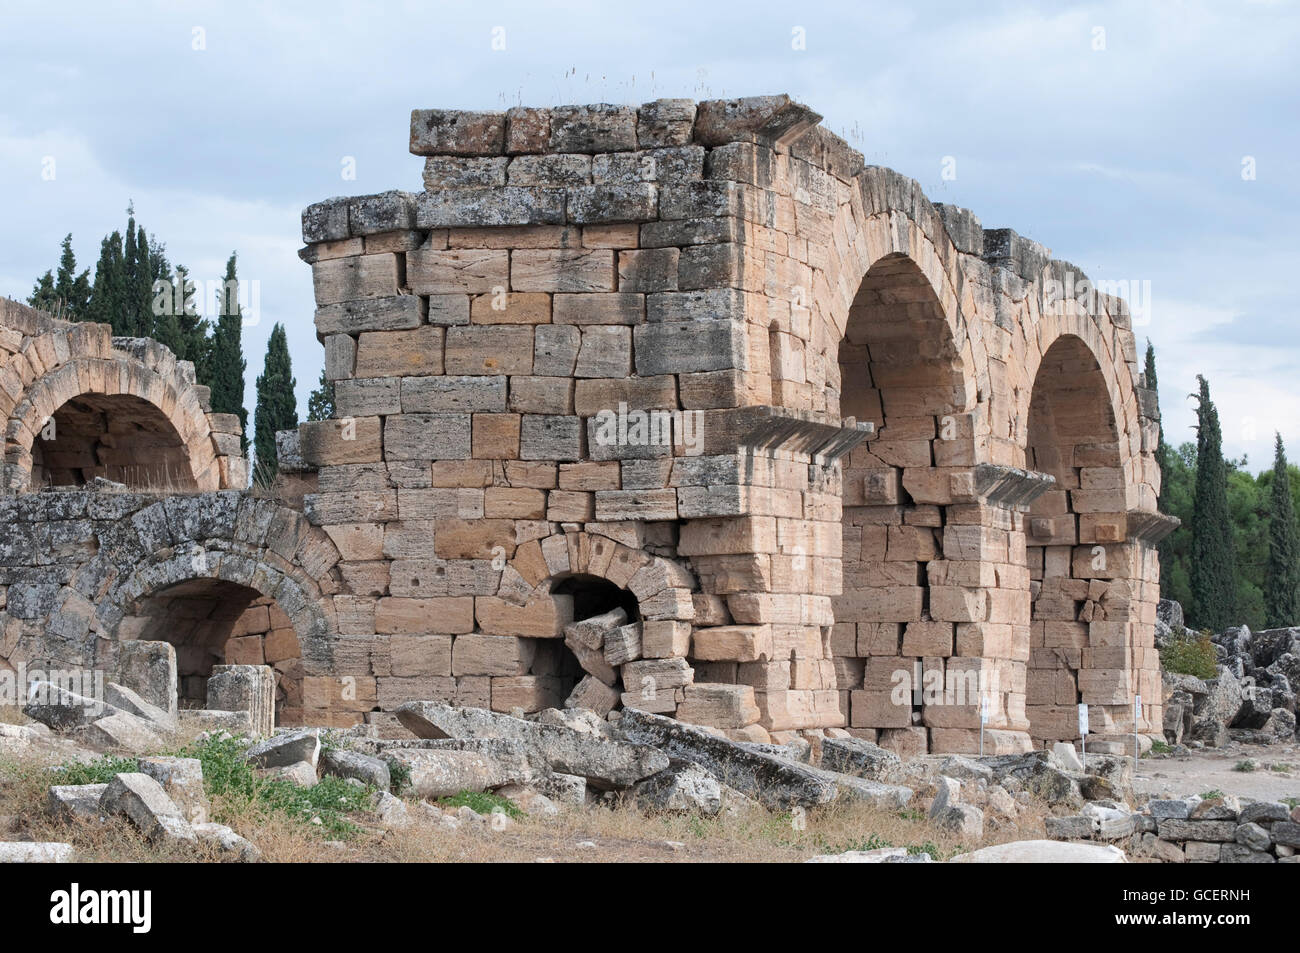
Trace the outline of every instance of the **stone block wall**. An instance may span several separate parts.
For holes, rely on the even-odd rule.
[[[785,96],[743,100],[412,114],[410,150],[425,159],[423,190],[328,200],[305,210],[303,258],[314,267],[317,328],[336,395],[337,419],[300,428],[301,456],[318,481],[303,507],[339,546],[349,640],[378,681],[425,678],[396,690],[457,698],[472,686],[535,706],[554,695],[549,651],[571,663],[563,586],[628,589],[635,574],[611,574],[605,551],[656,565],[656,590],[632,587],[640,623],[673,633],[642,659],[578,665],[632,705],[644,676],[656,687],[655,708],[747,737],[839,727],[904,749],[971,750],[979,743],[980,706],[994,751],[1073,736],[1065,712],[1080,702],[1097,706],[1094,730],[1122,732],[1127,702],[1159,671],[1149,640],[1157,589],[1150,544],[1166,528],[1154,511],[1155,400],[1138,378],[1132,332],[1121,300],[1061,296],[1072,268],[1009,230],[984,230],[969,211],[929,203],[911,179],[871,166]],[[420,675],[392,673],[395,635],[428,638]],[[1068,365],[1095,410],[1096,433],[1077,420],[1058,380]],[[1158,694],[1150,693],[1145,724],[1159,728]]]
[[[73,515],[1,555],[9,599],[4,656],[100,653],[171,626],[195,693],[213,662],[275,665],[282,720],[393,727],[392,709],[411,699],[439,699],[509,711],[576,703],[602,712],[621,704],[669,714],[748,740],[784,739],[798,732],[848,732],[902,751],[1012,751],[1078,735],[1078,705],[1088,706],[1095,752],[1162,725],[1152,627],[1159,586],[1153,545],[1173,524],[1156,512],[1158,407],[1140,376],[1127,308],[1040,246],[957,207],[931,204],[913,180],[866,163],[805,106],[777,96],[735,100],[412,113],[409,148],[425,162],[419,191],[330,199],[304,210],[302,258],[313,268],[316,325],[337,413],[282,436],[275,501],[219,492],[142,501],[114,522]],[[42,473],[71,484],[111,473],[119,441],[100,396],[84,398],[58,422],[74,446],[37,444],[36,433],[83,393],[144,401],[151,461],[187,470],[199,491],[243,481],[236,428],[205,411],[191,371],[153,343],[111,340],[93,326],[57,327],[17,310],[0,387],[12,399],[5,479],[18,490]],[[108,512],[111,496],[61,494],[61,506]],[[1134,694],[1145,698],[1141,723],[1132,725]],[[39,384],[49,366],[61,383]]]

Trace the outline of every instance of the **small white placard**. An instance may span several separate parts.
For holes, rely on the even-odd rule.
[[[989,717],[990,702],[987,696],[982,696],[980,702],[979,714],[981,726],[987,724]]]
[[[1080,734],[1086,736],[1089,732],[1088,709],[1087,704],[1081,703],[1078,706],[1078,719]]]

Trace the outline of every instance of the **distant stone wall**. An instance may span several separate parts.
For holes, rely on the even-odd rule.
[[[238,417],[211,413],[207,387],[196,384],[193,363],[179,360],[167,349],[151,339],[113,338],[107,325],[61,321],[5,298],[0,300],[0,412],[6,420],[2,487],[10,491],[36,490],[48,485],[82,486],[98,478],[163,492],[246,487],[247,467],[243,455]]]

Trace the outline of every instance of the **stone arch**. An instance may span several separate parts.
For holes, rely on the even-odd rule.
[[[675,713],[683,698],[683,688],[693,680],[693,671],[687,659],[691,646],[691,621],[695,615],[692,592],[697,586],[692,573],[675,560],[637,549],[600,534],[578,531],[554,534],[520,544],[504,566],[499,594],[494,600],[477,599],[476,613],[479,630],[493,634],[513,634],[536,640],[528,678],[561,680],[566,651],[576,662],[589,685],[579,687],[586,706],[607,710],[621,706],[629,676],[640,686],[647,676],[661,689],[643,701],[656,710]],[[617,652],[567,639],[564,626],[580,620],[575,611],[583,607],[581,594],[573,589],[598,583],[628,597],[614,600],[636,609],[628,612],[630,624],[638,626],[639,644]],[[597,599],[585,607],[585,611],[603,611],[605,605]],[[559,697],[559,683],[551,694],[561,703],[569,696]]]
[[[192,363],[178,361],[168,349],[148,339],[111,338],[106,325],[78,325],[70,327],[56,326],[24,338],[25,360],[0,371],[12,373],[15,390],[5,392],[0,405],[7,417],[5,441],[6,488],[22,491],[41,481],[75,486],[99,476],[126,483],[134,489],[200,491],[243,486],[246,479],[237,419],[207,411],[207,389],[195,384]]]
[[[1021,432],[1026,467],[1053,476],[1055,485],[1031,503],[1025,522],[1026,559],[1031,579],[1030,653],[1026,680],[1026,712],[1035,744],[1079,738],[1078,704],[1088,704],[1091,732],[1103,734],[1121,731],[1138,685],[1139,671],[1152,661],[1143,658],[1132,608],[1141,577],[1142,546],[1132,539],[1128,524],[1134,503],[1130,476],[1134,448],[1126,437],[1122,377],[1101,347],[1092,321],[1077,317],[1070,322],[1057,322],[1054,336],[1043,336],[1042,352],[1030,363],[1033,382]]]
[[[327,536],[294,510],[232,490],[218,493],[170,497],[123,515],[111,532],[102,533],[97,553],[78,568],[57,596],[47,631],[64,646],[64,657],[94,660],[111,670],[116,666],[116,646],[123,640],[145,638],[172,641],[166,625],[150,624],[151,615],[169,618],[164,601],[221,603],[226,615],[206,621],[230,624],[224,634],[230,637],[235,621],[253,604],[277,606],[297,642],[299,666],[280,666],[280,674],[298,679],[331,671],[337,628],[328,595],[338,588],[338,552]]]
[[[983,415],[976,404],[977,392],[951,289],[945,287],[937,253],[930,252],[930,275],[915,259],[893,251],[875,260],[864,275],[848,310],[838,351],[839,402],[828,401],[842,420],[869,420],[875,434],[848,455],[842,466],[843,593],[833,598],[838,652],[848,655],[852,682],[863,687],[849,694],[851,727],[873,730],[903,748],[901,733],[918,735],[913,744],[928,747],[928,729],[955,727],[948,713],[920,705],[898,705],[894,689],[899,671],[915,681],[919,671],[954,667],[959,627],[970,619],[963,606],[932,598],[932,584],[946,587],[948,560],[970,559],[969,525],[950,526],[949,509],[955,504],[970,510],[972,468],[982,461]]]

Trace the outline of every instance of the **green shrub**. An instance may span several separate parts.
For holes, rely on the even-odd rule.
[[[67,763],[53,770],[53,783],[59,785],[84,785],[109,783],[117,774],[137,772],[139,768],[138,761],[134,759],[103,756],[87,763]]]
[[[458,808],[466,805],[480,815],[490,815],[498,809],[513,819],[518,819],[524,816],[524,812],[507,798],[496,794],[463,790],[449,797],[440,799],[437,803],[444,808]]]
[[[211,737],[186,747],[180,756],[198,758],[202,764],[205,788],[210,797],[224,799],[228,810],[235,814],[251,811],[281,814],[293,820],[318,827],[321,831],[334,837],[345,837],[358,831],[359,827],[348,819],[348,815],[368,810],[374,787],[357,785],[333,776],[325,776],[314,787],[302,788],[287,780],[258,777],[254,767],[243,758],[249,742],[243,739]]]
[[[1198,633],[1184,630],[1179,634],[1173,636],[1160,651],[1161,663],[1165,670],[1174,673],[1191,675],[1203,679],[1209,679],[1217,676],[1217,658],[1214,646],[1207,632]]]
[[[1256,763],[1252,760],[1247,759],[1237,762],[1233,769],[1238,772],[1249,773],[1255,771],[1257,767]]]

